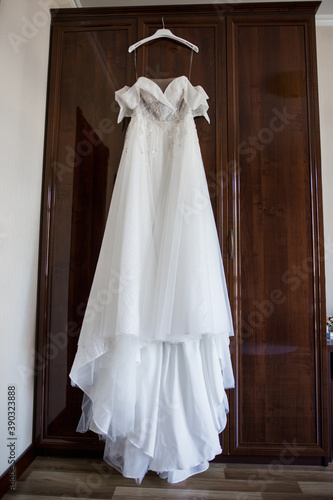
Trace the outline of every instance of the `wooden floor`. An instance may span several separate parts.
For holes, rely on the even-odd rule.
[[[181,483],[171,485],[158,477],[155,473],[149,472],[139,486],[132,480],[124,478],[101,460],[93,459],[71,459],[38,457],[24,473],[16,484],[16,491],[7,493],[2,499],[7,500],[53,500],[57,498],[79,500],[83,499],[134,500],[142,499],[153,500],[268,500],[310,500],[333,499],[333,463],[327,467],[283,466],[277,462],[269,465],[212,464],[208,471],[192,477]]]

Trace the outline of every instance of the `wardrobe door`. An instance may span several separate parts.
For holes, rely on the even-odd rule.
[[[322,220],[314,14],[317,4],[308,8],[303,5],[297,13],[232,13],[227,15],[229,174],[230,183],[229,226],[235,256],[230,261],[230,294],[236,330],[234,361],[236,388],[231,394],[230,454],[279,456],[281,463],[292,463],[300,456],[327,456],[325,344],[325,302],[323,272],[324,256],[322,234]]]
[[[76,352],[78,337],[97,261],[115,178],[121,154],[125,131],[124,126],[117,125],[118,106],[115,102],[114,92],[133,79],[133,64],[131,56],[127,56],[127,48],[135,40],[136,24],[134,20],[115,19],[106,26],[103,17],[95,20],[94,26],[88,29],[83,22],[67,20],[63,25],[54,12],[51,43],[43,199],[39,294],[39,309],[36,408],[36,443],[38,448],[103,448],[95,434],[90,432],[83,435],[75,432],[81,413],[82,393],[80,389],[71,387],[68,374]]]

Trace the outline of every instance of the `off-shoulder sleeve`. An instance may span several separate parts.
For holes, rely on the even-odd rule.
[[[199,116],[203,116],[210,124],[210,120],[207,111],[209,107],[207,100],[209,98],[207,94],[204,90],[200,85],[195,87],[193,87],[189,81],[185,89],[184,98],[188,106],[192,109],[193,117]]]
[[[117,123],[120,123],[124,117],[130,117],[133,113],[133,111],[138,104],[140,97],[139,90],[135,85],[132,87],[124,86],[123,88],[115,92],[115,99],[120,107],[120,111],[118,117]]]

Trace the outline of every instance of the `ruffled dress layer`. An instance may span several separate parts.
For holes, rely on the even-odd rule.
[[[186,76],[171,80],[164,92],[155,81],[141,76],[132,87],[126,87],[116,92],[116,99],[120,106],[119,123],[125,115],[131,117],[127,132],[95,275],[79,339],[77,352],[70,374],[72,384],[81,388],[84,393],[81,418],[77,430],[81,432],[92,430],[105,440],[104,460],[125,476],[134,478],[139,484],[148,470],[153,470],[173,484],[208,468],[208,462],[221,452],[219,433],[225,428],[228,409],[226,390],[234,385],[229,349],[229,337],[234,334],[219,243],[195,125],[194,116],[204,116],[209,122],[207,96],[201,86],[193,87]]]

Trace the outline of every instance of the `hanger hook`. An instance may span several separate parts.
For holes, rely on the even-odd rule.
[[[164,19],[162,16],[162,24],[164,30],[165,28]]]

